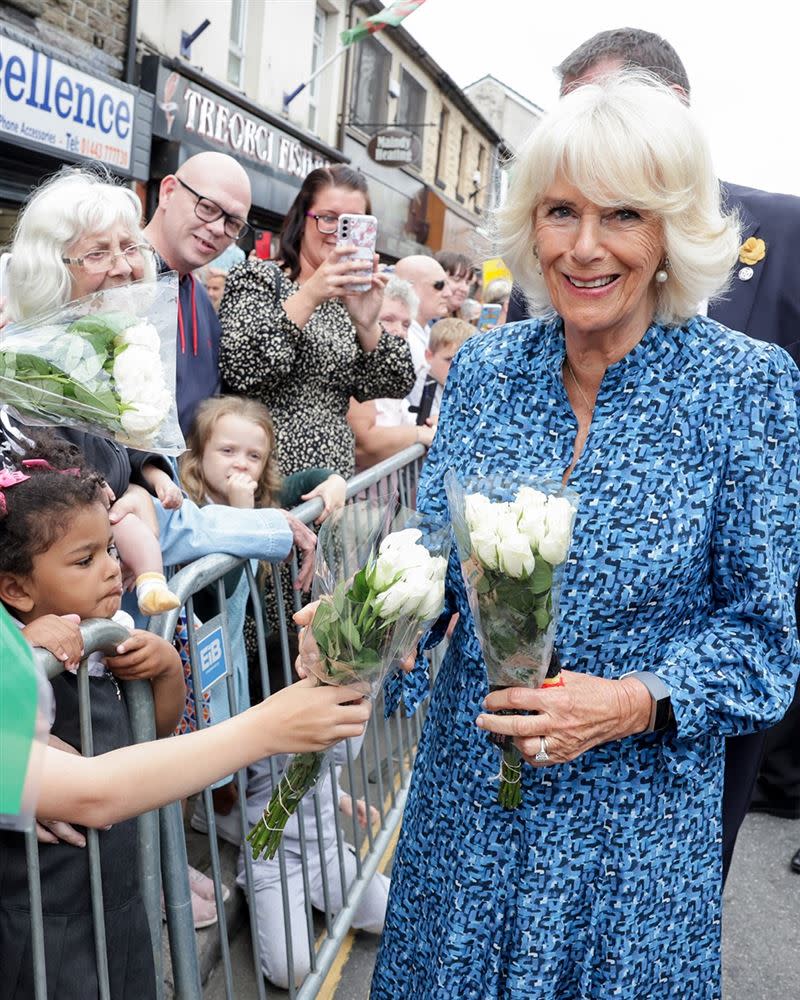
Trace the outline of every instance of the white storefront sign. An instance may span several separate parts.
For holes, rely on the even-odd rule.
[[[117,168],[130,169],[134,112],[134,95],[126,90],[89,75],[45,54],[0,34],[0,137],[13,141],[21,140],[74,155],[98,160]]]

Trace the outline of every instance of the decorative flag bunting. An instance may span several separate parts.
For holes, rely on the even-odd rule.
[[[386,27],[397,27],[410,14],[420,7],[426,0],[397,0],[380,12],[366,19],[350,29],[341,32],[340,39],[343,46],[348,46],[363,39],[368,35],[376,33]]]

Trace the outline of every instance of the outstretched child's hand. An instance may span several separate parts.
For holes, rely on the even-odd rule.
[[[367,686],[348,685],[342,686],[319,685],[315,679],[307,678],[278,691],[263,702],[262,707],[270,717],[270,725],[282,752],[293,753],[324,750],[343,739],[362,736],[372,708]]]
[[[80,616],[76,614],[61,615],[47,614],[35,620],[23,628],[22,634],[32,646],[46,649],[50,652],[70,670],[75,672],[84,654],[83,638],[79,628]]]
[[[109,668],[116,677],[123,680],[147,679],[152,680],[174,671],[182,671],[181,661],[177,652],[170,643],[151,632],[140,630],[132,630],[130,636],[117,646],[117,656],[107,656],[105,660]]]
[[[330,514],[342,508],[345,502],[347,486],[345,479],[337,474],[332,474],[314,489],[300,498],[304,500],[310,500],[318,497],[322,499],[324,505],[323,510],[316,520],[315,524],[322,524]]]
[[[362,829],[366,829],[368,822],[372,828],[380,822],[380,815],[376,807],[370,805],[368,814],[366,802],[362,797],[355,801],[357,821]],[[344,816],[353,817],[353,798],[348,794],[341,794],[339,801],[339,807]]]

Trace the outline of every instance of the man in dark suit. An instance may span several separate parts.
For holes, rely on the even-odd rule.
[[[742,228],[742,247],[727,296],[709,304],[708,315],[728,327],[782,347],[800,364],[800,198],[722,183],[723,192],[728,208],[737,210]],[[738,831],[749,808],[765,747],[768,754],[753,807],[777,815],[800,818],[800,761],[797,750],[800,739],[800,687],[784,721],[769,731],[727,739],[723,804],[723,880],[727,875]],[[659,36],[641,29],[623,28],[601,32],[583,43],[555,69],[562,79],[561,93],[623,68],[636,67],[650,71],[676,90],[688,104],[691,86],[684,66],[673,46]],[[527,317],[527,301],[516,285],[509,304],[508,323]],[[792,868],[800,873],[800,850],[792,860]],[[800,620],[800,590],[795,602]]]

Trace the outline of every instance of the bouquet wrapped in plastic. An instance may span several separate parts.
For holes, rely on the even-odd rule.
[[[173,272],[152,280],[111,288],[80,298],[49,314],[21,323],[10,324],[0,335],[0,402],[11,407],[25,424],[70,426],[112,439],[132,448],[177,456],[186,448],[179,426],[175,398],[176,336],[178,289],[177,275]]]
[[[359,502],[345,507],[326,520],[319,533],[312,597],[319,601],[312,623],[300,638],[300,659],[304,670],[326,684],[354,686],[354,698],[374,696],[388,671],[412,652],[421,634],[440,616],[444,603],[444,585],[450,541],[449,529],[426,523],[416,512],[403,510],[391,519],[392,507],[380,507],[370,502]],[[260,821],[248,834],[254,858],[275,856],[286,823],[308,791],[315,785],[328,755],[323,752],[294,754]]]
[[[578,505],[577,494],[556,481],[511,474],[483,477],[462,484],[452,470],[446,474],[445,485],[469,603],[487,671],[490,688],[551,686],[560,683],[558,658],[554,648],[560,593]],[[503,750],[498,801],[507,808],[515,808],[521,804],[521,756],[510,739],[498,736],[495,740]]]

